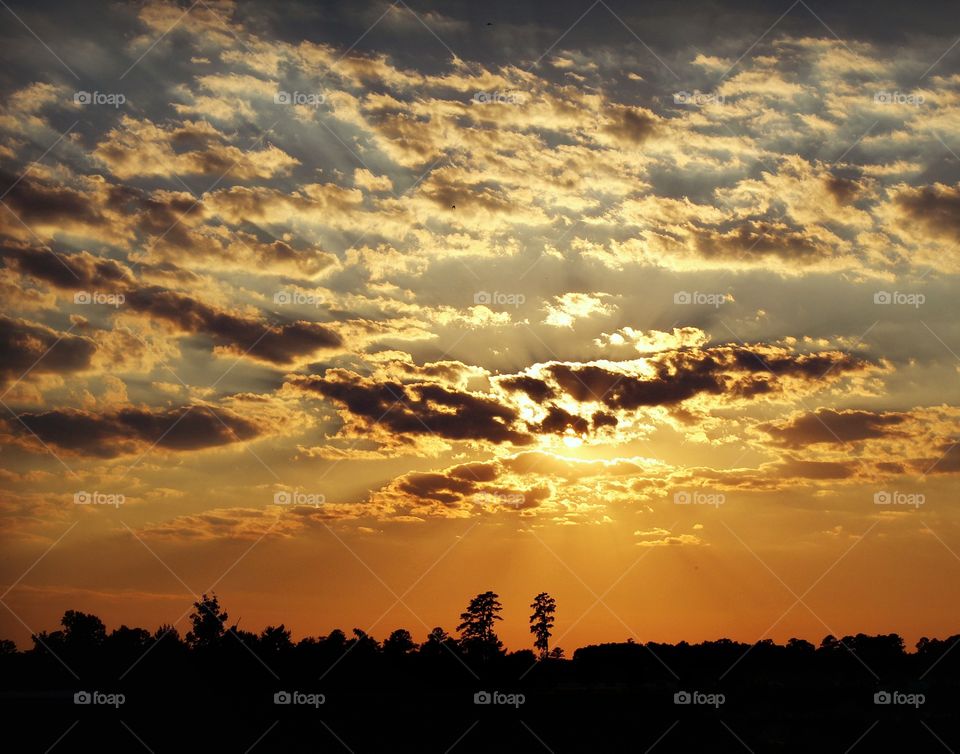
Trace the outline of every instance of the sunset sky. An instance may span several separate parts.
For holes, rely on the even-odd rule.
[[[530,646],[528,603],[542,590],[558,599],[555,643],[567,649],[602,641],[739,640],[898,632],[907,640],[960,633],[960,321],[960,10],[953,5],[733,2],[369,3],[147,2],[3,4],[0,116],[0,635],[28,647],[31,632],[53,629],[66,608],[99,614],[109,627],[185,622],[192,600],[211,589],[247,631],[283,621],[299,637],[358,627],[380,638],[402,626],[420,640],[437,624],[452,632],[470,596],[491,588],[505,603],[500,635],[512,650]]]

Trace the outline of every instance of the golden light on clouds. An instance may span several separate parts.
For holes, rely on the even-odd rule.
[[[955,55],[931,56],[936,24],[896,44],[875,28],[838,23],[836,36],[806,16],[783,23],[754,45],[753,12],[740,7],[719,36],[675,9],[651,20],[640,7],[623,8],[623,24],[599,6],[565,37],[556,13],[539,33],[507,13],[479,28],[462,6],[422,8],[420,24],[398,4],[353,45],[385,8],[269,10],[264,4],[202,3],[193,10],[151,0],[103,12],[116,31],[91,33],[75,77],[46,52],[19,39],[0,103],[0,395],[0,491],[6,586],[72,525],[80,522],[9,598],[27,625],[49,625],[52,613],[78,600],[116,623],[128,607],[144,622],[168,620],[169,574],[144,568],[142,541],[179,565],[189,584],[210,581],[255,543],[221,585],[255,624],[275,607],[282,580],[298,630],[316,633],[341,620],[368,625],[384,608],[352,551],[390,584],[418,578],[405,554],[450,555],[445,565],[471,582],[455,588],[439,574],[425,578],[413,601],[431,625],[447,624],[467,591],[497,587],[519,601],[549,587],[576,609],[590,606],[580,582],[613,584],[643,550],[651,554],[612,598],[618,611],[658,639],[755,638],[772,622],[768,578],[751,551],[792,585],[809,583],[855,541],[857,555],[818,596],[835,630],[949,634],[953,625],[928,592],[936,581],[948,602],[960,596],[942,572],[960,545],[960,522],[951,506],[960,469],[956,292],[960,263],[960,78]],[[606,615],[570,626],[570,644],[623,639],[624,626]],[[796,613],[770,631],[777,638],[825,633],[823,625]],[[874,570],[899,558],[929,580],[875,582]],[[123,497],[118,506],[74,503],[80,492]],[[22,644],[31,632],[7,614],[0,629]],[[311,582],[307,573],[337,573],[337,585]],[[571,569],[549,570],[547,544]],[[109,572],[89,554],[100,551],[121,566]],[[724,609],[742,593],[751,597],[736,616]],[[507,641],[526,642],[523,626],[506,630]],[[622,24],[651,36],[642,46]],[[60,50],[68,23],[49,42]]]

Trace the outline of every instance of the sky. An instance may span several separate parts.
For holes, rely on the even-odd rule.
[[[380,638],[402,626],[421,640],[437,624],[452,632],[470,596],[491,588],[505,604],[500,634],[512,650],[530,646],[528,603],[543,590],[559,601],[554,643],[568,649],[601,641],[812,640],[860,632],[943,637],[959,632],[960,324],[956,321],[960,244],[960,9],[947,3],[703,2],[286,3],[147,0],[139,3],[4,3],[0,92],[0,634],[28,647],[30,633],[53,629],[66,608],[96,613],[112,627],[185,622],[193,599],[212,590],[247,631],[282,622],[298,637],[357,627]]]

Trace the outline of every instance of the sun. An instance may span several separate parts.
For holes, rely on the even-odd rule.
[[[572,429],[568,428],[565,433],[563,440],[564,444],[569,448],[580,448],[583,444],[583,439],[575,433]]]

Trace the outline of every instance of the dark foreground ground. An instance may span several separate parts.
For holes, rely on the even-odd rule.
[[[578,650],[572,659],[537,662],[529,651],[483,657],[464,652],[454,644],[391,654],[368,642],[316,642],[278,648],[226,636],[216,648],[188,650],[182,643],[145,641],[124,647],[58,647],[57,657],[41,650],[0,656],[3,751],[20,752],[460,752],[815,752],[960,752],[960,651],[951,651],[958,637],[926,643],[915,652],[904,653],[899,637],[849,637],[814,647],[806,643],[745,645],[724,641],[698,645],[609,644]]]

